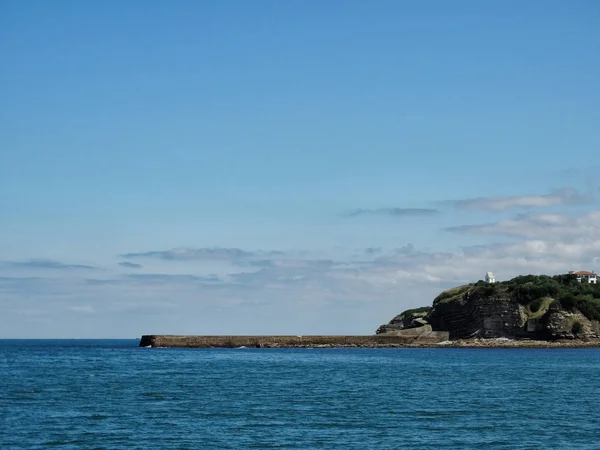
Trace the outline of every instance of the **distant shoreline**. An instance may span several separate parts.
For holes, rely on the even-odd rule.
[[[507,339],[503,338],[446,340],[442,340],[438,337],[417,337],[372,335],[358,336],[238,336],[234,335],[226,336],[203,336],[157,335],[144,335],[140,340],[139,347],[166,348],[295,348],[593,348],[600,347],[600,339],[581,340],[577,339],[565,339],[552,341]]]

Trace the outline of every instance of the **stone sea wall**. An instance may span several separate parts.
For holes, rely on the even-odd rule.
[[[448,340],[448,332],[434,332],[426,330],[419,332],[412,332],[406,334],[351,336],[246,336],[199,336],[163,335],[143,335],[140,341],[140,347],[167,347],[190,348],[235,348],[242,347],[265,348],[292,348],[315,347],[396,347],[430,345]]]
[[[600,347],[600,339],[564,339],[551,341],[545,340],[514,339],[500,338],[447,340],[448,334],[439,331],[427,336],[411,337],[394,335],[362,336],[212,336],[143,335],[140,341],[140,347],[175,348],[237,348],[241,347],[256,348],[351,348],[355,347],[372,348],[534,348],[543,349]]]

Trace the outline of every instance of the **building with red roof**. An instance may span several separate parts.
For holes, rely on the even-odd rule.
[[[598,276],[595,272],[585,271],[569,271],[569,274],[574,275],[577,277],[577,281],[581,282],[585,280],[585,281],[589,283],[596,284],[598,280]]]

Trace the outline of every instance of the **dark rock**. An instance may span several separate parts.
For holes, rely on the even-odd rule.
[[[407,310],[396,316],[387,324],[382,325],[377,329],[376,334],[384,334],[394,332],[400,330],[411,328],[421,327],[428,324],[427,320],[425,318],[432,308],[429,307],[420,308]]]

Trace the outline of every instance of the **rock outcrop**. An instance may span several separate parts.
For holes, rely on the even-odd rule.
[[[434,299],[432,307],[405,311],[377,330],[377,334],[389,334],[398,331],[430,325],[433,331],[448,331],[450,340],[480,338],[541,339],[545,340],[566,339],[587,339],[600,338],[600,286],[583,285],[567,276],[550,277],[544,276],[522,276],[506,282],[492,284],[481,282],[457,287],[443,292]]]
[[[396,316],[387,324],[382,325],[377,329],[376,334],[382,334],[394,332],[400,330],[420,327],[428,324],[426,317],[431,310],[431,307],[424,307],[415,309],[407,310]]]

